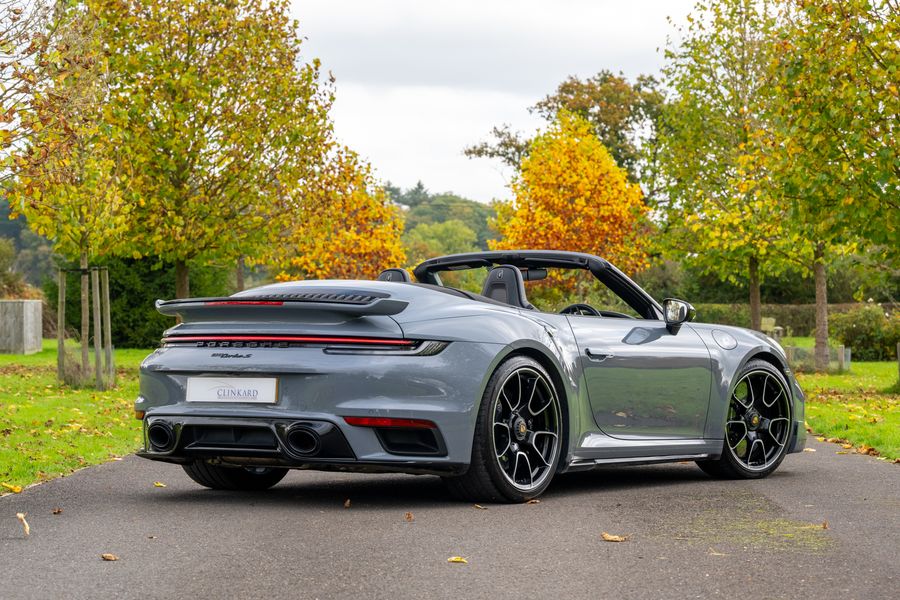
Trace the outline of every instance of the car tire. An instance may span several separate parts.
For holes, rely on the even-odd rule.
[[[729,394],[722,454],[719,458],[695,461],[697,465],[710,476],[721,479],[758,479],[767,477],[779,467],[791,445],[792,405],[789,386],[783,374],[770,363],[762,360],[750,360],[735,378],[735,383]],[[763,429],[753,430],[751,424],[754,413],[760,420],[771,424],[777,422],[779,426],[777,435]],[[757,460],[762,456],[762,464],[753,464],[755,441],[750,442],[750,451],[745,450],[749,434],[759,438],[762,450],[756,452]],[[746,383],[749,393],[741,398],[740,387]],[[766,407],[766,395],[773,399],[771,406]],[[742,440],[744,444],[744,455],[742,458],[739,448]],[[768,443],[771,448],[771,456],[766,449]],[[743,435],[739,425],[743,421]]]
[[[515,356],[502,363],[491,376],[481,400],[475,428],[470,466],[464,475],[443,478],[451,494],[458,499],[470,502],[493,502],[516,503],[525,502],[541,495],[549,485],[556,471],[564,439],[562,411],[558,393],[549,374],[537,361],[525,356]],[[519,398],[514,409],[503,393],[508,392],[512,395],[518,384]],[[508,437],[507,449],[499,456],[495,445],[503,446],[504,428]],[[513,467],[508,459],[514,451],[516,463]],[[524,420],[524,428],[513,430],[513,423],[521,427]],[[522,399],[522,395],[529,395],[528,403]],[[521,484],[515,482],[516,477],[523,479]],[[525,483],[526,475],[530,476],[530,483]],[[539,408],[537,415],[533,411],[533,407]],[[537,469],[532,469],[532,463],[537,464]]]
[[[198,460],[181,466],[190,478],[200,485],[210,488],[220,490],[245,491],[259,491],[268,489],[280,482],[285,476],[288,470],[281,468],[257,468],[225,467],[214,465],[202,460]]]

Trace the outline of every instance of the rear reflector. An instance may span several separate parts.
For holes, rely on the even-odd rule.
[[[431,421],[420,419],[388,418],[383,417],[344,417],[344,420],[349,424],[354,426],[380,428],[407,428],[430,429],[436,429],[436,425]]]
[[[282,342],[305,343],[346,344],[357,344],[391,346],[410,346],[416,344],[414,340],[379,338],[314,336],[271,336],[249,335],[202,335],[194,336],[186,335],[184,336],[172,336],[162,339],[163,343],[196,342]]]

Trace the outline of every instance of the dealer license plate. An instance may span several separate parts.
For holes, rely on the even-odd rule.
[[[189,377],[187,381],[186,401],[191,402],[263,403],[275,403],[277,399],[277,386],[278,380],[273,378],[217,377]]]

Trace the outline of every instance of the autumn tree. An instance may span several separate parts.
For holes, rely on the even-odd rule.
[[[780,24],[769,65],[771,82],[767,99],[771,116],[770,125],[756,146],[754,159],[763,164],[766,173],[759,181],[784,196],[792,222],[803,231],[815,280],[816,306],[816,369],[826,369],[828,361],[827,267],[837,247],[861,242],[867,244],[867,251],[881,256],[884,263],[892,263],[896,269],[900,247],[900,156],[898,145],[900,105],[900,43],[900,7],[891,0],[849,0],[842,2],[810,2],[792,0],[785,2],[779,16]]]
[[[638,233],[641,218],[645,211],[640,186],[628,181],[627,173],[616,165],[610,154],[596,136],[592,125],[578,115],[562,111],[549,128],[535,137],[511,184],[514,198],[511,202],[498,204],[496,225],[502,239],[490,243],[491,249],[554,249],[586,252],[605,257],[624,270],[633,272],[645,264],[645,256]]]
[[[625,169],[631,182],[644,182],[650,195],[654,193],[655,158],[652,151],[657,121],[663,101],[658,82],[651,76],[641,75],[632,83],[623,75],[604,70],[586,79],[572,76],[560,83],[556,90],[528,110],[551,124],[559,111],[564,110],[579,116],[591,125],[594,132],[612,156],[617,165]],[[497,158],[516,169],[530,149],[529,142],[523,136],[504,125],[493,128],[491,135],[494,140],[477,144],[465,149],[466,156]]]
[[[18,175],[9,185],[11,217],[24,214],[32,231],[50,239],[56,252],[79,265],[81,269],[81,364],[83,374],[89,371],[89,301],[87,269],[93,258],[121,249],[128,232],[132,206],[123,195],[128,189],[118,183],[129,178],[121,169],[125,162],[120,149],[111,143],[102,119],[105,98],[109,94],[110,80],[97,35],[98,23],[82,4],[61,7],[54,15],[52,41],[35,54],[38,76],[27,111],[20,116],[23,126],[31,134],[12,155]]]
[[[48,49],[48,28],[52,17],[49,3],[38,0],[26,3],[15,0],[0,0],[0,180],[5,180],[17,173],[10,153],[26,140],[30,131],[22,116],[28,115],[35,92],[35,87],[42,79],[38,66],[39,56]]]
[[[762,174],[749,162],[753,137],[764,127],[767,109],[765,99],[775,20],[770,1],[720,0],[698,8],[698,12],[688,17],[688,25],[679,33],[680,43],[666,50],[665,82],[671,93],[662,115],[658,148],[664,192],[657,199],[665,234],[658,245],[665,253],[688,259],[703,270],[731,282],[743,274],[749,279],[751,327],[758,330],[761,326],[760,282],[765,273],[778,273],[788,263],[785,254],[795,255],[779,194],[755,184]]]
[[[177,297],[189,296],[189,264],[194,261],[251,259],[270,242],[271,223],[291,207],[294,192],[319,175],[330,131],[327,113],[332,99],[329,85],[321,80],[319,61],[304,62],[296,23],[289,18],[288,0],[211,2],[200,0],[89,0],[104,24],[103,39],[109,51],[109,66],[117,84],[110,95],[106,116],[112,141],[124,150],[133,176],[130,182],[137,197],[131,237],[135,255],[150,255],[175,264]]]
[[[348,148],[336,147],[329,152],[329,158],[315,178],[294,189],[288,200],[289,209],[269,226],[273,233],[259,261],[268,266],[278,279],[374,278],[382,269],[404,265],[405,256],[400,241],[404,223],[399,208],[390,201],[383,188],[374,183],[370,167]]]

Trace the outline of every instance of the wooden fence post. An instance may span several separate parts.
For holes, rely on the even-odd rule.
[[[110,387],[114,386],[116,377],[115,368],[112,350],[111,335],[111,322],[110,301],[109,278],[108,268],[104,268],[101,272],[101,280],[103,308],[103,321],[105,356],[105,365],[107,376],[107,380]]]
[[[898,342],[897,347],[897,355],[896,353],[898,364],[898,381],[900,381],[900,342]]]
[[[58,269],[58,292],[57,323],[57,341],[58,345],[57,356],[57,373],[59,382],[64,382],[65,366],[65,309],[66,287],[66,271],[62,269]]]
[[[838,371],[843,373],[845,369],[845,349],[844,345],[839,345],[837,349],[838,357],[837,355],[838,365]]]
[[[99,271],[94,267],[91,271],[91,278],[93,301],[94,339],[95,363],[95,374],[96,386],[98,390],[104,390],[104,383],[101,367],[102,353],[102,335],[100,303]]]

